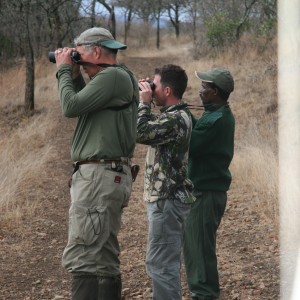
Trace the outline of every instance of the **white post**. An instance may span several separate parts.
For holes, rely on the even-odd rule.
[[[279,189],[280,211],[280,257],[281,261],[280,265],[281,273],[281,300],[300,300],[300,188],[300,0],[278,0],[278,93],[279,115]]]

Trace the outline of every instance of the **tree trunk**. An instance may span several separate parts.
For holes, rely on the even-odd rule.
[[[124,14],[124,24],[125,22],[124,27],[124,44],[127,44],[128,37],[129,35],[129,31],[131,26],[132,16],[132,9],[130,8],[127,13]]]
[[[193,6],[191,10],[192,22],[192,29],[193,43],[195,47],[197,40],[197,33],[196,35],[197,29],[197,13],[198,9],[197,4],[197,0],[194,0],[192,4]]]
[[[160,47],[160,17],[158,17],[157,20],[156,36],[156,48],[159,49]]]
[[[116,20],[115,15],[114,6],[112,6],[110,14],[111,33],[116,40]]]
[[[96,23],[95,21],[96,19],[95,14],[95,10],[96,0],[92,0],[91,7],[91,28],[92,28],[94,27]]]
[[[176,37],[178,40],[180,32],[179,23],[179,6],[176,6],[175,13],[175,25]]]
[[[55,31],[57,44],[57,48],[62,48],[63,46],[62,28],[62,23],[58,10],[56,10],[54,14],[55,24]]]
[[[108,22],[108,26],[112,35],[116,40],[116,20],[115,16],[114,5],[111,6],[111,8],[107,2],[106,4],[106,0],[98,0],[99,4],[100,3],[106,8],[110,15],[109,18]]]
[[[34,110],[34,82],[35,78],[34,69],[35,68],[34,57],[33,49],[29,38],[26,42],[25,51],[25,58],[26,70],[25,91],[25,110],[26,114],[31,114]]]
[[[26,74],[25,83],[25,92],[24,107],[25,113],[29,115],[33,113],[34,109],[34,80],[35,76],[34,71],[34,53],[31,40],[30,38],[31,36],[29,21],[30,15],[29,16],[30,8],[29,3],[25,3],[25,5],[20,7],[24,10],[24,24],[22,36],[23,50],[24,48]]]
[[[168,11],[169,18],[172,24],[175,29],[176,38],[179,38],[180,30],[179,12],[179,5],[176,4],[175,7],[169,6]],[[173,19],[172,12],[170,11],[174,11],[175,15]]]

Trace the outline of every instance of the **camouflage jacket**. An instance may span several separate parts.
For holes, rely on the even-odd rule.
[[[193,186],[192,182],[187,178],[187,169],[189,145],[192,127],[191,117],[187,107],[186,103],[182,102],[180,104],[162,108],[160,115],[155,115],[151,112],[151,108],[147,105],[140,103],[138,109],[137,132],[137,142],[142,144],[149,145],[145,164],[144,195],[145,201],[152,202],[159,200],[176,198],[185,203],[191,203],[195,200],[192,194]]]

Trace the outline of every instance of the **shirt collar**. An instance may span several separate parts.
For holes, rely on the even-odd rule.
[[[170,111],[182,109],[187,107],[187,103],[183,100],[182,100],[177,104],[169,106],[165,106],[160,109],[161,113],[166,112],[170,112]]]
[[[212,112],[217,110],[221,108],[222,107],[230,106],[229,105],[227,101],[225,104],[211,104],[213,103],[205,104],[203,106],[205,111],[207,111]]]

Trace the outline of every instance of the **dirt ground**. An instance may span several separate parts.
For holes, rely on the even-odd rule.
[[[52,142],[57,159],[50,161],[45,168],[46,177],[42,175],[40,182],[32,182],[32,189],[42,196],[37,201],[34,215],[29,216],[25,214],[19,224],[3,226],[0,229],[0,299],[23,300],[70,299],[70,277],[61,266],[61,256],[67,241],[68,210],[70,202],[69,191],[67,184],[72,168],[69,154],[70,142],[74,127],[74,121],[61,116],[60,108],[57,106],[57,128],[49,138]],[[221,300],[274,300],[279,299],[279,256],[278,233],[273,225],[265,220],[253,205],[248,205],[253,201],[255,196],[249,191],[237,192],[233,186],[229,193],[227,208],[218,233],[218,251],[220,278],[222,293]],[[146,146],[137,145],[133,161],[141,166],[141,170],[137,180],[133,185],[131,200],[123,215],[123,225],[119,236],[121,247],[121,262],[123,286],[123,295],[125,300],[142,299],[151,299],[151,285],[145,270],[144,262],[146,249],[147,227],[145,205],[142,198],[143,188],[143,168],[146,151]],[[135,73],[140,78],[152,73],[155,67],[167,63],[170,59],[160,59],[126,58],[125,62]],[[183,269],[183,300],[191,299],[185,282]]]

